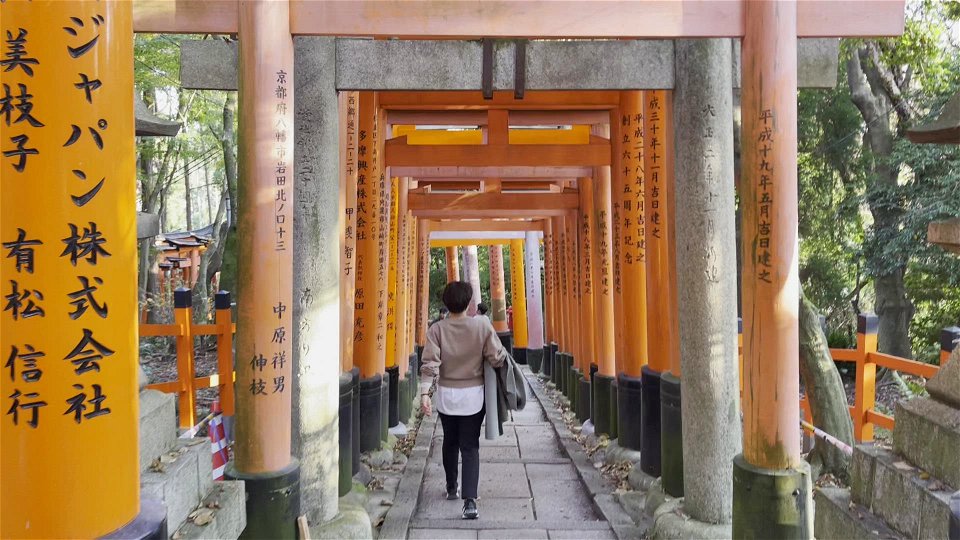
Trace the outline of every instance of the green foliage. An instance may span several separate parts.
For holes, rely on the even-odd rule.
[[[866,41],[842,40],[838,88],[827,90],[800,90],[798,105],[798,166],[800,213],[800,276],[805,294],[828,315],[830,347],[854,347],[855,301],[860,311],[874,310],[871,277],[904,268],[905,293],[916,309],[910,328],[911,345],[916,358],[931,361],[936,358],[939,330],[960,320],[960,258],[926,242],[926,233],[929,222],[960,216],[960,147],[953,145],[915,145],[905,138],[907,128],[936,119],[945,102],[960,89],[960,54],[954,35],[960,15],[960,2],[908,1],[905,35],[877,41],[878,61],[900,88],[910,115],[899,116],[889,98],[883,98],[895,138],[890,155],[873,156],[863,138],[868,126],[853,103],[847,82],[846,61]],[[879,163],[899,171],[896,185],[884,185],[872,176],[872,167]],[[882,228],[875,224],[867,203],[874,209],[897,214],[897,226]]]

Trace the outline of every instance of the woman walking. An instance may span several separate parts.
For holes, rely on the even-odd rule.
[[[471,285],[465,282],[457,281],[447,284],[443,292],[442,301],[450,313],[448,317],[432,325],[427,332],[427,342],[422,353],[421,376],[421,408],[425,415],[430,415],[432,410],[429,392],[435,378],[439,377],[434,398],[443,428],[442,458],[446,479],[447,500],[455,500],[458,496],[458,460],[462,460],[462,488],[459,495],[464,501],[462,517],[466,519],[477,519],[479,515],[476,502],[479,477],[479,438],[485,411],[483,361],[488,362],[493,367],[499,367],[504,361],[506,353],[492,326],[482,318],[473,318],[465,315],[473,293]]]

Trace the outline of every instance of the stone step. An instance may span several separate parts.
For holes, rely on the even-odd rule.
[[[913,463],[934,475],[956,489],[960,489],[960,454],[957,450],[960,446],[960,410],[930,398],[917,398],[907,401],[902,401],[897,404],[895,416],[896,420],[893,435],[894,449]]]
[[[203,496],[210,491],[212,485],[210,443],[206,438],[176,440],[175,452],[179,454],[173,462],[161,464],[161,470],[148,469],[141,474],[141,489],[164,502],[167,512],[168,531],[174,531],[199,504]]]
[[[170,451],[176,446],[177,438],[177,424],[175,402],[175,395],[148,389],[141,392],[139,396],[140,413],[139,430],[139,450],[140,472],[146,471],[150,464],[162,454]]]
[[[820,539],[869,540],[884,539],[901,539],[905,537],[889,527],[880,519],[873,515],[866,508],[851,501],[849,491],[841,488],[817,488],[814,494],[815,510],[814,537]]]
[[[851,471],[851,494],[853,502],[864,507],[886,522],[889,526],[910,538],[947,538],[949,523],[949,498],[953,489],[922,470],[912,465],[904,458],[889,450],[872,445],[862,445],[855,448]]]
[[[219,481],[214,483],[210,492],[203,500],[201,507],[210,508],[213,512],[213,520],[203,526],[189,521],[184,522],[173,535],[173,539],[237,539],[246,527],[245,499],[246,501],[244,481]]]

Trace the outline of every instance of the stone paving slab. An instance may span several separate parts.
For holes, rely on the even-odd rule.
[[[552,540],[614,540],[617,538],[611,530],[548,530],[548,537]]]
[[[478,505],[480,513],[480,522],[488,524],[494,522],[534,522],[532,499],[528,498],[494,498],[481,496]],[[461,522],[462,501],[458,500],[449,501],[440,496],[434,496],[431,501],[430,494],[422,497],[416,513],[416,519],[451,521],[445,527]]]
[[[529,387],[527,407],[504,425],[504,435],[492,441],[481,438],[481,467],[478,505],[481,519],[467,521],[460,519],[462,500],[446,501],[444,495],[445,477],[441,460],[442,431],[439,427],[425,439],[430,449],[423,448],[420,454],[425,461],[415,510],[408,524],[408,538],[427,540],[442,538],[545,540],[552,538],[565,539],[603,540],[617,538],[618,534],[605,519],[606,512],[593,497],[603,482],[559,418],[559,414],[539,389]]]
[[[481,505],[481,518],[477,520],[423,519],[415,519],[410,522],[410,529],[456,529],[489,530],[532,529],[542,529],[546,527],[549,533],[555,525],[542,521],[490,521],[484,519],[483,509]],[[586,533],[590,532],[603,531],[613,533],[609,524],[604,521],[571,521],[562,523],[562,528],[557,530]],[[581,537],[573,534],[574,539]]]
[[[567,460],[559,461],[557,464],[532,463],[526,463],[526,469],[528,478],[532,484],[550,481],[567,480],[579,480],[576,470]]]
[[[477,531],[479,540],[548,540],[548,533],[546,529],[499,529],[497,530],[481,530]]]
[[[408,538],[411,540],[476,540],[478,537],[478,531],[474,530],[460,529],[410,529]]]

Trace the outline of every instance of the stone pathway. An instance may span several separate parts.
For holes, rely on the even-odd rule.
[[[445,501],[445,479],[441,460],[442,428],[438,425],[434,433],[416,508],[409,525],[408,538],[412,540],[457,539],[616,539],[610,525],[595,508],[588,491],[534,392],[529,387],[527,407],[504,425],[504,435],[490,442],[481,436],[479,501],[480,519],[466,522],[460,518],[462,501]]]

